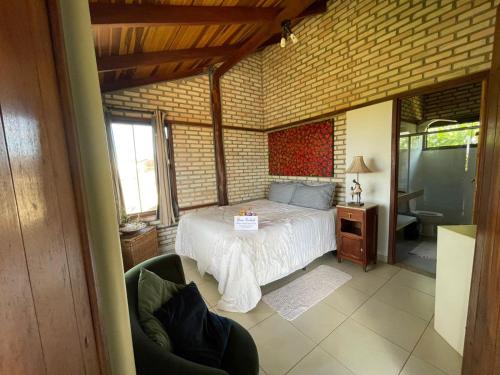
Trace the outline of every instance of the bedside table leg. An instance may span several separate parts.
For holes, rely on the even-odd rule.
[[[338,263],[341,263],[342,260],[340,256],[337,255],[337,259]]]
[[[363,264],[363,268],[364,272],[367,272],[367,264]]]

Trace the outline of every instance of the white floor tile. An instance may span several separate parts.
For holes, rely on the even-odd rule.
[[[196,284],[202,296],[206,303],[210,306],[215,306],[222,296],[219,294],[218,289],[217,282],[214,280],[207,280]]]
[[[403,269],[394,276],[390,281],[390,284],[404,286],[415,289],[430,295],[435,296],[435,288],[436,280],[432,278]]]
[[[262,321],[270,316],[275,313],[273,309],[268,306],[267,304],[262,301],[260,301],[256,307],[252,310],[246,313],[229,312],[215,308],[214,311],[218,314],[229,318],[236,321],[245,328],[249,329],[253,327]]]
[[[390,341],[402,347],[408,351],[412,351],[423,333],[428,323],[424,320],[399,309],[393,307],[374,298],[371,298],[352,315],[352,319],[369,328]]]
[[[432,327],[432,322],[425,331],[421,339],[414,350],[413,355],[440,369],[450,375],[457,375],[461,374],[462,358],[459,353],[454,350]]]
[[[288,374],[291,375],[355,375],[345,367],[337,360],[331,356],[319,347],[317,347],[297,364]]]
[[[389,280],[374,275],[369,272],[364,272],[359,274],[354,275],[352,279],[345,285],[347,285],[369,295],[372,295],[385,284]]]
[[[347,285],[344,285],[336,290],[323,300],[322,302],[349,316],[370,297],[362,292]]]
[[[434,313],[434,297],[415,289],[389,283],[383,286],[374,296],[375,298],[392,306],[407,312],[425,320],[430,321]]]
[[[428,363],[412,355],[406,364],[401,373],[401,375],[446,375],[446,373],[440,370]]]
[[[260,365],[268,375],[279,375],[284,374],[288,371],[314,348],[314,342],[298,330],[290,323],[275,314],[252,328],[250,332],[255,341],[259,353]]]
[[[323,340],[327,336],[348,317],[335,309],[327,305],[320,302],[291,322],[291,323],[303,333],[317,343]]]
[[[350,319],[348,319],[320,344],[322,348],[338,360],[354,373],[358,375],[398,375],[410,353],[406,351],[377,334],[371,330]]]
[[[390,279],[400,271],[400,268],[386,263],[378,262],[377,264],[373,265],[369,265],[367,269],[367,273],[371,275],[386,279]]]

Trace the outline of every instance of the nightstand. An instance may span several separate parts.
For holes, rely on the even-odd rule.
[[[364,206],[358,207],[345,204],[337,204],[336,232],[337,238],[337,259],[339,263],[343,259],[347,259],[351,261],[362,265],[365,272],[368,264],[375,264],[377,259],[377,243],[378,221],[378,205],[370,203],[365,203]]]

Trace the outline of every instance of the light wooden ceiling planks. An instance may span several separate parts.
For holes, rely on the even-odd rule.
[[[272,43],[284,17],[299,20],[305,17],[321,13],[326,10],[326,0],[301,1],[279,0],[116,0],[90,0],[90,6],[94,41],[102,91],[109,91],[185,77],[206,72],[210,66],[223,63],[226,69],[252,52],[261,45]]]

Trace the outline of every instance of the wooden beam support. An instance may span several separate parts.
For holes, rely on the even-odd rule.
[[[156,83],[170,81],[189,77],[198,75],[203,74],[208,72],[208,67],[201,67],[193,70],[172,72],[167,74],[157,75],[139,79],[121,79],[117,80],[107,83],[101,83],[101,92],[108,92],[120,90],[128,88],[137,87]]]
[[[315,2],[315,0],[305,0],[301,1],[291,0],[284,0],[284,9],[278,15],[273,22],[261,28],[260,31],[252,35],[233,57],[227,60],[213,73],[219,78],[232,67],[248,55],[255,51],[258,47],[275,34],[277,28],[281,27],[281,23],[285,20],[291,20],[295,18]]]
[[[272,22],[282,9],[277,7],[255,7],[233,6],[185,6],[146,4],[93,3],[90,3],[91,21],[93,25],[125,25],[144,26],[174,24],[177,25],[199,25],[222,24],[238,24],[268,22]]]
[[[327,10],[327,0],[317,0],[307,8],[300,14],[294,19],[296,20],[300,20],[305,18],[322,14],[326,12]]]
[[[223,137],[222,114],[220,82],[220,77],[216,75],[214,71],[210,70],[209,74],[210,90],[211,108],[213,123],[214,148],[215,154],[216,178],[218,202],[220,206],[228,205],[227,181],[224,152]]]
[[[242,44],[235,44],[233,45],[213,47],[197,48],[173,50],[165,51],[142,53],[124,55],[102,56],[97,58],[97,63],[99,72],[133,68],[138,66],[151,65],[157,65],[165,63],[172,62],[196,59],[210,59],[218,57],[227,57],[233,55]]]

